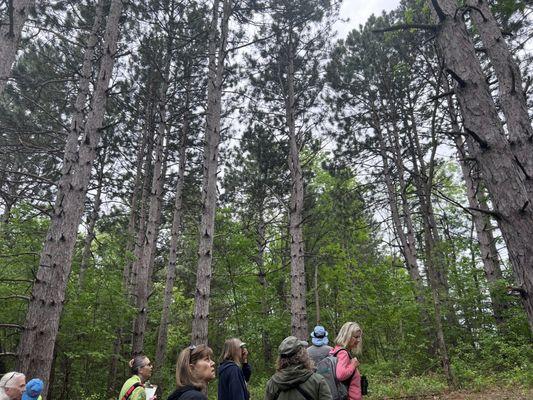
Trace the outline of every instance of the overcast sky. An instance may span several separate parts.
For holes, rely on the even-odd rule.
[[[339,37],[345,37],[348,32],[364,23],[371,14],[380,15],[383,9],[389,11],[395,8],[400,2],[400,0],[343,0],[340,13],[341,18],[345,19],[349,18],[350,21],[342,23],[338,23],[336,27]]]

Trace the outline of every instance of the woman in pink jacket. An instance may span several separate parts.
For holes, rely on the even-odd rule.
[[[336,376],[338,380],[344,383],[348,386],[348,400],[361,400],[361,376],[358,369],[359,362],[355,356],[353,358],[351,353],[360,354],[362,346],[362,331],[359,325],[355,322],[346,322],[340,330],[335,340],[335,347],[331,350],[330,354],[337,353],[337,360]]]

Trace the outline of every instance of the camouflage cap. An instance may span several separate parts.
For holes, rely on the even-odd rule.
[[[278,350],[281,357],[288,357],[292,355],[298,351],[302,347],[307,347],[309,343],[300,340],[294,336],[289,336],[283,340],[279,346]]]

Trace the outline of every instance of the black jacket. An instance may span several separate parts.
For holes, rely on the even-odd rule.
[[[175,390],[168,398],[168,400],[207,400],[207,397],[198,389],[192,386],[186,386]]]
[[[246,383],[250,378],[251,374],[251,367],[247,364],[243,364],[241,369],[234,361],[223,361],[218,368],[218,400],[249,400],[249,394]]]

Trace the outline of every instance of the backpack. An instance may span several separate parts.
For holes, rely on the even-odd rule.
[[[322,359],[316,366],[316,372],[324,377],[330,389],[333,400],[344,400],[348,399],[348,386],[350,381],[355,373],[355,372],[348,378],[344,381],[339,381],[336,376],[336,369],[338,360],[336,355],[341,351],[346,351],[351,358],[350,354],[346,349],[342,348]]]

